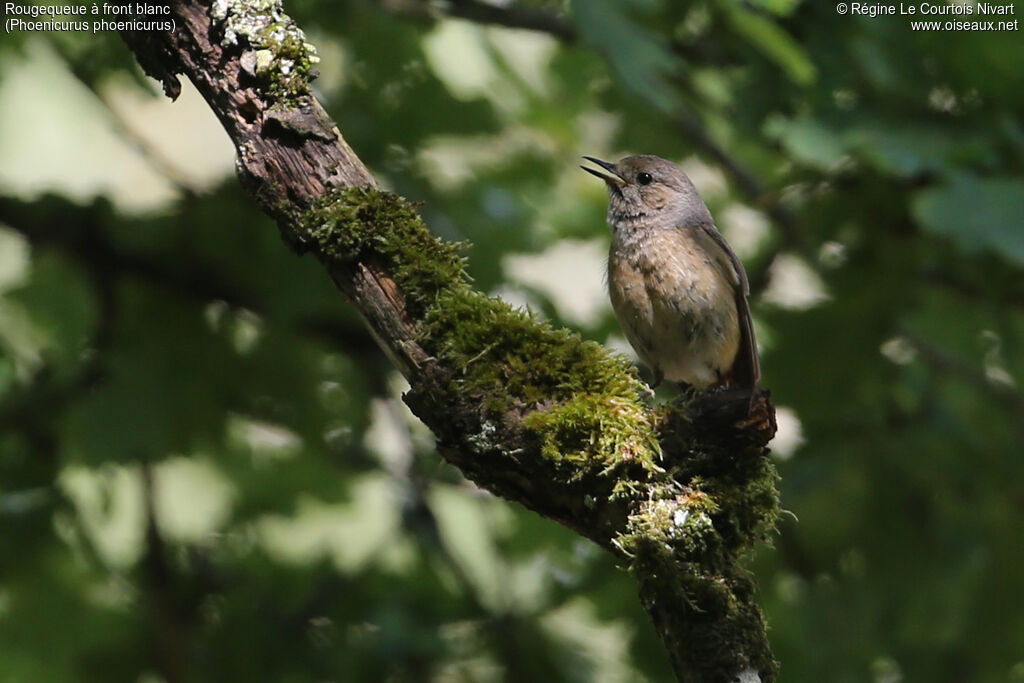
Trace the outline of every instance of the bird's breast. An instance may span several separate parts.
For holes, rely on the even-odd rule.
[[[663,371],[666,378],[706,385],[715,370],[730,367],[738,347],[739,331],[734,287],[718,261],[703,250],[686,229],[656,231],[613,241],[608,260],[608,283],[611,302],[625,334],[644,362]]]

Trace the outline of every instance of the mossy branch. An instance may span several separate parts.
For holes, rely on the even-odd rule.
[[[470,287],[459,248],[433,237],[409,202],[374,188],[376,183],[308,89],[316,54],[276,0],[177,1],[171,5],[179,29],[171,34],[127,34],[123,36],[149,74],[161,80],[170,96],[178,92],[177,73],[188,76],[207,100],[237,147],[239,177],[294,249],[315,254],[339,288],[362,314],[372,333],[412,385],[404,399],[437,436],[439,451],[475,483],[566,525],[618,556],[640,583],[640,595],[664,642],[680,681],[773,680],[776,671],[743,557],[772,531],[777,510],[775,474],[764,447],[774,432],[774,413],[766,395],[706,397],[689,404],[655,410],[646,404],[648,391],[629,362],[572,332],[556,329]]]

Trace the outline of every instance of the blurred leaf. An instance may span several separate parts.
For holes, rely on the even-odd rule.
[[[770,19],[746,8],[738,3],[732,2],[726,5],[731,23],[737,32],[749,40],[752,44],[780,66],[793,81],[799,85],[810,85],[815,79],[817,70],[805,51],[789,34]]]
[[[9,305],[17,303],[27,315],[24,323],[29,329],[14,330],[7,327],[18,324],[16,317],[0,321],[0,337],[13,333],[28,339],[45,362],[52,363],[64,371],[78,364],[81,355],[87,348],[96,323],[97,312],[92,283],[80,267],[60,254],[48,251],[34,253],[28,282],[6,294]]]
[[[879,121],[858,125],[845,135],[850,146],[859,150],[884,171],[901,176],[912,176],[927,172],[946,172],[961,166],[975,166],[994,162],[994,154],[987,140],[981,132],[970,132],[953,136],[945,128],[923,124],[909,125],[905,123],[892,124]]]
[[[776,115],[766,122],[764,133],[780,140],[787,150],[795,159],[820,169],[827,169],[839,161],[846,150],[840,133],[816,118],[804,117],[788,120]]]
[[[97,89],[105,79],[114,75],[123,76],[127,73],[140,91],[149,95],[157,95],[150,81],[145,80],[142,72],[115,33],[111,31],[102,31],[94,33],[86,33],[59,31],[47,35],[48,40],[65,61],[71,72],[89,88]]]
[[[677,68],[675,60],[666,49],[659,38],[646,31],[629,14],[630,6],[636,3],[623,3],[612,0],[573,0],[570,6],[572,18],[579,32],[581,41],[606,57],[618,76],[623,86],[663,112],[669,112],[676,108],[678,101],[668,80]]]
[[[754,0],[749,4],[783,16],[790,14],[803,0]]]
[[[927,231],[952,238],[969,253],[991,249],[1019,265],[1024,265],[1024,177],[979,178],[975,176],[960,175],[944,185],[919,192],[914,199],[912,205],[914,216]]]
[[[121,326],[118,332],[118,343],[106,353],[104,380],[101,385],[73,408],[66,424],[69,450],[88,463],[147,459],[179,452],[189,452],[210,442],[222,432],[224,416],[221,407],[228,403],[239,369],[237,357],[223,339],[219,339],[206,327],[199,308],[138,287],[128,287],[121,291]]]

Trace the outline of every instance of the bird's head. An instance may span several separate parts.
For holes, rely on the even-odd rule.
[[[583,157],[604,170],[598,170],[584,166],[580,168],[605,181],[609,194],[608,222],[614,227],[634,227],[640,225],[655,227],[681,227],[712,222],[710,213],[689,178],[676,164],[654,155],[626,156],[615,164],[592,157]]]

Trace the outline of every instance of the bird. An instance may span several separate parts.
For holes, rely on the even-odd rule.
[[[612,234],[607,267],[607,283],[613,310],[631,346],[653,374],[652,388],[667,380],[699,390],[711,388],[754,389],[760,378],[760,364],[748,300],[750,288],[744,267],[715,225],[711,214],[691,180],[676,164],[655,155],[630,155],[614,163],[587,156],[582,157],[601,168],[579,167],[606,182],[609,199],[607,218]]]

